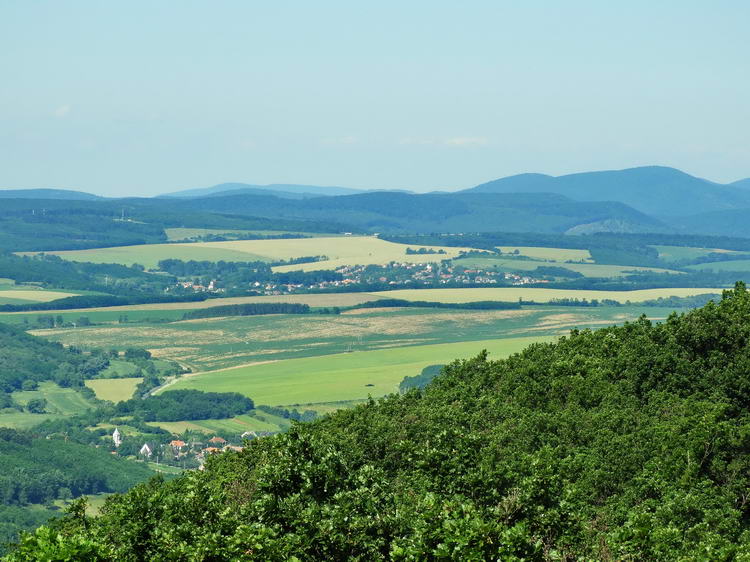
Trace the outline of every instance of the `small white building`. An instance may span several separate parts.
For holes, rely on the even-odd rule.
[[[112,437],[114,444],[116,448],[120,446],[122,442],[122,438],[120,433],[117,427],[116,427],[112,435]]]
[[[148,444],[146,443],[145,442],[141,448],[140,447],[139,454],[147,458],[149,458],[152,454],[152,450]]]

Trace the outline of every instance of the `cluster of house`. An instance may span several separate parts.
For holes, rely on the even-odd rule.
[[[242,451],[244,447],[233,445],[220,436],[214,436],[205,442],[195,441],[186,442],[179,439],[175,439],[166,444],[143,443],[137,454],[146,461],[155,455],[163,460],[167,456],[178,459],[193,455],[200,464],[201,470],[206,457],[212,454],[229,451]],[[242,440],[250,440],[272,434],[268,432],[257,431],[247,431],[240,436]],[[122,434],[117,427],[111,436],[116,449],[122,444]]]
[[[218,288],[216,280],[211,280],[208,285],[204,285],[199,283],[195,283],[191,281],[181,281],[176,284],[183,289],[191,289],[195,292],[205,292],[220,293],[226,290],[223,288]]]
[[[334,271],[342,275],[342,279],[309,283],[299,283],[279,284],[257,281],[250,283],[249,288],[264,295],[273,296],[310,291],[320,291],[340,289],[351,285],[380,283],[395,286],[431,285],[436,282],[443,285],[468,284],[477,285],[489,285],[498,284],[499,280],[508,281],[513,285],[522,285],[548,282],[548,281],[517,273],[507,273],[477,269],[466,269],[449,265],[447,261],[442,263],[425,263],[393,262],[382,266],[366,265],[342,266]],[[191,281],[180,281],[177,285],[184,289],[191,289],[196,292],[205,292],[220,293],[226,290],[217,286],[217,281],[213,280],[207,285],[197,284]]]

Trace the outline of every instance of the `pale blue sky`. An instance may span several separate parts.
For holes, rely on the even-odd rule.
[[[339,1],[74,1],[0,0],[0,187],[66,187],[110,195],[146,195],[231,181],[254,183],[302,183],[370,188],[461,188],[506,175],[529,171],[557,174],[651,164],[671,165],[718,182],[750,177],[750,3],[745,0],[583,1]]]

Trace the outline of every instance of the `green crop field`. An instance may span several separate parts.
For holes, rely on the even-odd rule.
[[[406,249],[410,246],[385,241],[371,236],[332,236],[298,239],[245,240],[236,241],[160,244],[116,247],[85,250],[46,252],[73,261],[101,263],[117,263],[128,265],[138,263],[148,268],[155,268],[160,260],[171,258],[187,260],[232,261],[277,261],[309,256],[328,256],[326,261],[278,267],[278,271],[299,270],[333,269],[345,265],[383,264],[392,261],[415,263],[434,262],[457,256],[464,248],[444,247],[445,254],[419,255],[406,255]],[[442,247],[429,247],[438,250]]]
[[[66,322],[74,322],[81,317],[87,317],[93,323],[118,323],[121,316],[125,315],[129,322],[157,323],[163,321],[180,320],[187,311],[212,307],[237,304],[277,302],[308,304],[313,307],[346,307],[383,298],[369,293],[352,293],[308,294],[247,297],[234,297],[211,299],[204,301],[131,305],[97,308],[61,310],[52,310],[40,312],[26,312],[0,313],[0,322],[16,324],[33,323],[38,316],[61,315]]]
[[[38,414],[8,410],[0,413],[0,426],[11,427],[19,429],[28,428],[49,419],[59,419],[63,417],[82,413],[87,410],[96,407],[81,394],[70,388],[62,388],[52,382],[41,382],[37,391],[17,391],[12,393],[13,399],[22,406],[26,406],[31,399],[42,398],[47,400],[46,413]]]
[[[520,255],[536,259],[560,262],[573,261],[579,261],[594,262],[588,250],[539,247],[509,246],[499,246],[497,247],[503,254],[513,253],[517,249]]]
[[[220,392],[239,392],[250,397],[258,404],[291,405],[365,399],[369,396],[377,397],[396,392],[404,376],[418,374],[427,364],[448,363],[458,358],[470,358],[486,348],[494,359],[501,358],[521,350],[532,343],[553,338],[532,337],[407,347],[381,350],[348,353],[319,357],[288,360],[182,377],[174,384],[166,388],[165,392],[178,389],[192,389]]]
[[[681,274],[681,272],[660,268],[633,266],[603,265],[591,263],[556,263],[545,261],[498,256],[486,257],[488,258],[475,257],[455,259],[452,263],[463,267],[506,272],[530,272],[539,267],[547,267],[552,266],[565,268],[582,274],[587,277],[598,277],[602,278],[619,277],[631,274],[635,271],[639,272],[668,273]]]
[[[697,270],[695,271],[706,270],[719,272],[723,272],[727,271],[734,272],[750,273],[750,260],[744,259],[746,260],[736,260],[698,264],[687,266],[686,269]]]
[[[38,390],[32,391],[18,391],[13,393],[13,397],[15,401],[24,406],[31,400],[37,398],[44,398],[48,401],[47,410],[51,414],[73,415],[94,407],[94,405],[78,392],[70,388],[63,388],[52,382],[40,382]]]
[[[167,244],[140,245],[69,251],[44,252],[48,254],[58,255],[64,259],[72,261],[98,263],[117,263],[125,265],[140,264],[149,269],[156,268],[160,260],[172,258],[185,260],[228,261],[271,261],[266,257],[227,248],[219,248],[205,247],[198,243],[182,244]],[[33,253],[26,252],[19,255],[29,255]],[[233,242],[226,242],[220,244],[230,244]]]
[[[227,237],[247,235],[258,235],[267,236],[291,234],[299,234],[308,237],[329,237],[338,236],[333,234],[315,233],[296,231],[264,230],[247,230],[225,229],[189,228],[166,228],[165,233],[169,242],[175,242],[208,235],[223,235]]]
[[[140,377],[129,377],[129,378],[95,379],[85,381],[86,386],[92,389],[99,399],[115,402],[123,401],[132,398],[136,387],[143,379]]]
[[[499,301],[516,302],[520,300],[544,303],[554,299],[609,299],[624,303],[628,301],[636,303],[661,297],[675,296],[680,297],[691,296],[710,293],[721,294],[722,288],[666,288],[625,291],[578,290],[515,287],[499,287],[495,288],[465,288],[447,289],[401,290],[378,292],[374,294],[384,298],[389,298],[457,303],[480,301]]]
[[[686,247],[659,245],[654,245],[650,247],[654,247],[659,253],[659,258],[667,262],[671,262],[694,259],[700,257],[713,253],[736,253],[728,250],[706,248]]]
[[[20,289],[15,286],[10,286],[6,285],[4,290],[0,290],[0,304],[19,304],[37,302],[47,302],[62,298],[73,296],[80,293],[76,293],[38,289],[30,289],[28,288]]]
[[[46,420],[55,420],[64,418],[65,416],[61,414],[36,414],[23,411],[21,412],[10,410],[0,411],[0,427],[7,427],[15,429],[28,429]]]
[[[254,415],[243,415],[232,418],[168,422],[148,422],[151,426],[159,427],[177,435],[189,430],[213,435],[217,433],[230,433],[241,434],[247,431],[264,431],[275,432],[283,430],[289,427],[290,421],[258,411],[254,411]]]
[[[115,359],[110,359],[109,366],[100,373],[99,378],[105,379],[116,378],[127,378],[135,374],[138,370],[135,364],[126,361]]]
[[[37,335],[78,347],[118,348],[133,347],[147,347],[154,356],[173,360],[195,371],[210,370],[258,362],[341,353],[350,350],[366,350],[541,334],[552,335],[562,334],[575,327],[581,328],[615,324],[634,319],[643,313],[658,318],[666,316],[670,310],[641,307],[562,307],[530,306],[520,310],[459,310],[416,308],[357,309],[338,315],[273,315],[200,319],[163,324],[122,324],[32,331]]]

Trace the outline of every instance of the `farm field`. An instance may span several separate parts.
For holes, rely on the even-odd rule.
[[[544,303],[554,299],[609,299],[624,303],[628,301],[635,303],[658,298],[672,296],[683,297],[709,293],[721,294],[722,288],[665,288],[622,291],[582,290],[514,287],[498,287],[496,288],[472,288],[430,289],[416,290],[412,289],[376,292],[372,294],[385,298],[432,301],[451,303],[459,303],[479,301],[497,301],[516,302],[520,300]]]
[[[67,417],[61,414],[37,414],[24,411],[22,412],[8,410],[0,412],[0,427],[7,427],[15,429],[28,429],[46,420],[57,420]]]
[[[385,241],[371,236],[334,236],[299,239],[244,240],[237,241],[181,243],[128,246],[83,250],[46,252],[68,260],[101,263],[140,264],[147,268],[157,268],[158,261],[170,258],[186,260],[233,261],[277,261],[309,256],[326,256],[330,259],[325,261],[285,266],[279,266],[275,271],[334,269],[343,265],[374,264],[396,261],[416,263],[434,262],[459,255],[460,251],[470,248],[440,247],[429,247],[437,250],[443,249],[446,254],[416,255],[406,255],[406,249],[410,246]]]
[[[132,397],[136,387],[143,379],[140,377],[131,377],[127,378],[99,379],[93,379],[85,381],[86,386],[92,389],[96,395],[98,399],[116,402],[127,400]]]
[[[705,248],[672,246],[658,245],[654,245],[650,247],[654,247],[659,253],[659,258],[666,261],[670,262],[694,259],[705,256],[711,253],[737,253],[729,250]]]
[[[265,431],[276,432],[288,428],[290,424],[288,420],[258,411],[251,415],[247,414],[226,419],[181,421],[175,422],[147,422],[150,426],[160,427],[174,434],[181,434],[187,431],[198,431],[208,434],[225,433],[232,433],[241,434],[247,431]]]
[[[661,268],[634,266],[604,265],[589,263],[575,263],[555,262],[497,256],[487,258],[475,257],[456,259],[452,263],[465,267],[510,272],[532,271],[539,267],[551,266],[562,267],[579,273],[587,277],[619,277],[632,274],[634,271],[641,272],[664,273],[682,274],[682,272]]]
[[[110,359],[109,366],[100,373],[100,379],[123,378],[132,377],[138,370],[135,364],[125,361],[117,359]]]
[[[67,297],[73,296],[80,293],[76,293],[39,289],[34,289],[26,288],[20,289],[14,286],[4,285],[5,289],[0,287],[0,304],[18,304],[38,302],[47,302]]]
[[[293,406],[303,406],[310,404],[365,399],[369,396],[377,397],[396,392],[404,376],[418,374],[426,365],[451,362],[457,358],[469,358],[487,348],[491,358],[498,359],[519,351],[532,343],[553,339],[548,337],[526,337],[395,348],[393,349],[346,353],[319,357],[295,359],[260,365],[249,366],[182,377],[174,384],[166,388],[164,392],[179,389],[193,389],[218,392],[239,392],[251,398],[258,404]]]
[[[539,247],[515,246],[497,246],[496,248],[505,254],[512,253],[517,250],[519,255],[541,260],[561,262],[574,261],[578,262],[583,261],[593,263],[594,261],[589,250]]]
[[[249,235],[247,234],[269,236],[273,235],[300,234],[306,237],[334,237],[338,235],[327,233],[315,233],[295,231],[267,230],[247,230],[225,229],[191,228],[166,228],[165,233],[170,242],[185,240],[192,238],[209,235]]]
[[[563,307],[529,306],[519,310],[458,310],[414,308],[360,309],[336,315],[274,315],[216,318],[183,321],[166,324],[112,325],[40,330],[31,332],[67,345],[108,348],[147,347],[154,356],[174,360],[196,372],[254,363],[376,349],[533,335],[560,335],[575,327],[581,328],[615,324],[634,319],[644,313],[653,318],[661,318],[670,313],[668,309],[640,307]]]
[[[48,400],[47,411],[53,414],[73,415],[94,407],[94,405],[88,401],[78,392],[70,388],[63,388],[52,382],[47,381],[39,383],[39,390],[31,391],[17,391],[12,393],[14,400],[20,404],[25,406],[31,400],[37,398],[42,398]]]
[[[13,399],[22,406],[26,406],[31,399],[42,398],[47,400],[46,413],[38,414],[26,412],[10,411],[0,412],[0,427],[10,427],[18,429],[26,429],[49,419],[59,419],[64,417],[81,413],[95,406],[75,390],[68,388],[62,388],[52,382],[43,382],[39,384],[39,389],[34,391],[17,391],[12,393]]]
[[[83,309],[57,310],[38,312],[26,312],[0,313],[0,322],[22,324],[26,321],[31,322],[41,315],[61,315],[65,321],[74,321],[83,316],[88,317],[93,323],[118,322],[123,313],[130,322],[168,321],[181,319],[186,311],[227,305],[278,302],[307,304],[312,307],[352,306],[384,297],[369,293],[359,292],[354,293],[303,294],[295,295],[236,297],[209,299],[205,301],[145,304]]]
[[[735,272],[750,272],[750,260],[744,259],[746,260],[736,260],[717,262],[698,264],[687,266],[686,269],[697,270],[695,271],[708,270],[718,272],[730,271]]]
[[[203,247],[201,243],[173,244],[162,244],[126,246],[68,251],[49,251],[44,253],[59,256],[64,259],[72,261],[99,263],[117,263],[129,266],[135,263],[142,265],[148,269],[156,268],[159,261],[168,258],[187,260],[230,261],[271,261],[266,257],[227,248],[219,248]],[[18,255],[32,255],[36,252],[25,252]],[[231,244],[234,242],[224,242],[223,244]]]

